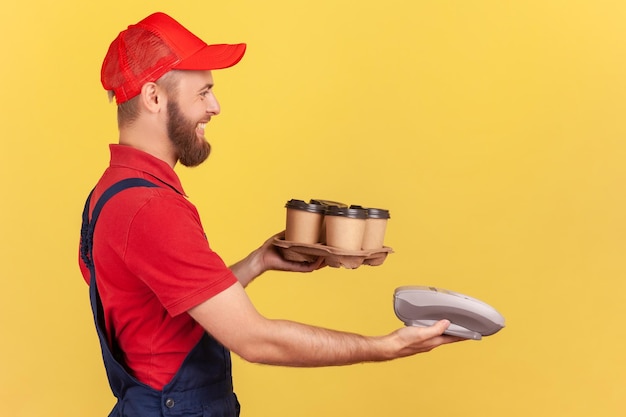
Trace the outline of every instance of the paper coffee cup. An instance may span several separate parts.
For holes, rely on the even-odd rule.
[[[325,214],[326,234],[326,245],[342,249],[356,251],[360,251],[361,249],[364,236],[367,217],[367,210],[360,208],[352,208],[333,206],[328,206]]]
[[[385,209],[367,208],[367,217],[362,245],[362,249],[367,250],[374,250],[384,248],[384,241],[388,220],[390,219],[390,215],[389,211]]]
[[[308,202],[311,204],[316,204],[324,206],[325,211],[330,207],[341,207],[348,208],[349,205],[341,202],[328,200],[318,199],[312,199]],[[326,222],[325,217],[322,222],[321,230],[320,235],[320,243],[326,244]]]
[[[320,239],[322,223],[324,216],[325,208],[323,205],[307,203],[301,200],[292,199],[286,203],[286,217],[285,240],[299,243],[314,244],[319,243]]]

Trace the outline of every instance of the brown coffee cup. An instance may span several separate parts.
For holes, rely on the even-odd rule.
[[[390,219],[390,215],[389,211],[385,209],[367,208],[367,217],[362,246],[362,250],[376,250],[384,247],[384,241],[388,220]]]
[[[286,203],[286,217],[285,240],[287,241],[310,244],[314,244],[319,243],[320,239],[323,218],[324,218],[325,207],[323,205],[307,203],[301,200],[292,199]]]
[[[328,200],[316,199],[312,199],[308,202],[311,204],[317,204],[323,206],[325,211],[329,207],[341,207],[348,208],[349,205],[341,202]],[[326,244],[326,222],[324,217],[322,223],[320,235],[320,243]]]
[[[329,246],[347,250],[357,251],[361,250],[365,229],[367,217],[367,210],[360,208],[351,208],[335,206],[330,206],[326,208],[325,216],[326,232],[326,244]]]

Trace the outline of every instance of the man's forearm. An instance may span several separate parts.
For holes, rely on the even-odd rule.
[[[393,336],[372,337],[321,328],[284,320],[267,320],[267,328],[260,330],[258,339],[251,343],[245,345],[237,353],[247,361],[266,364],[300,367],[313,367],[346,365],[363,362],[371,362],[388,360],[398,355],[394,351]]]

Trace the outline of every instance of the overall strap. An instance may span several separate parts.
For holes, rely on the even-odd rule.
[[[81,258],[90,271],[90,297],[92,310],[105,364],[110,385],[115,396],[119,398],[120,394],[130,385],[134,384],[133,378],[128,375],[120,362],[120,351],[114,340],[107,340],[103,308],[96,284],[95,273],[95,265],[93,259],[93,237],[96,224],[104,205],[116,194],[127,189],[137,187],[160,187],[147,180],[140,178],[128,178],[115,183],[107,189],[96,203],[90,219],[89,210],[91,199],[93,195],[93,189],[89,195],[85,204],[82,220],[80,250]]]

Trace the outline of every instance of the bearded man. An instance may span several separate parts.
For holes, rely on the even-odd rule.
[[[250,362],[290,366],[326,366],[388,360],[423,352],[460,339],[442,334],[450,324],[447,320],[425,328],[402,328],[382,337],[371,337],[319,328],[285,320],[269,320],[258,313],[243,289],[254,279],[269,269],[309,273],[323,266],[323,259],[308,264],[284,260],[271,243],[273,237],[230,268],[210,247],[196,208],[188,199],[174,168],[177,163],[194,167],[207,159],[211,148],[204,135],[208,123],[221,112],[213,91],[214,81],[212,71],[236,65],[244,55],[246,44],[207,44],[166,14],[157,12],[122,31],[112,43],[102,65],[101,82],[118,104],[119,144],[110,145],[111,162],[88,198],[83,216],[79,263],[84,278],[89,285],[92,307],[110,387],[118,400],[110,416],[238,416],[240,407],[232,386],[230,350]]]

